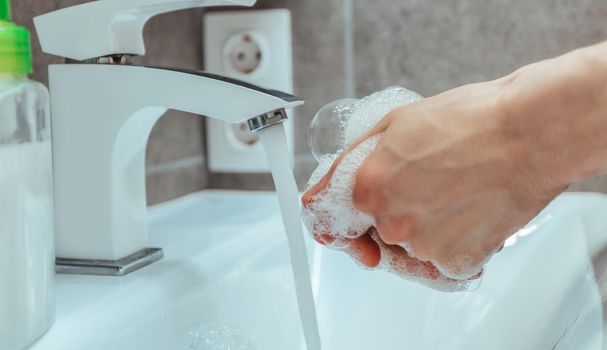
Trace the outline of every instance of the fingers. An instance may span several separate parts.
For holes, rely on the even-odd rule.
[[[391,268],[401,274],[412,275],[432,280],[436,280],[442,276],[438,269],[431,263],[426,261],[422,261],[412,256],[401,246],[386,244],[380,237],[377,231],[374,229],[370,236],[378,243],[383,254],[386,254],[385,260],[389,262]]]
[[[332,245],[334,249],[342,250],[346,252],[364,265],[369,268],[374,268],[379,265],[381,258],[381,252],[378,245],[367,233],[362,236],[354,239],[341,239],[337,242],[335,236],[327,233],[313,234],[314,239],[319,243],[323,245]]]
[[[308,209],[312,208],[313,199],[330,184],[333,175],[344,157],[353,149],[370,137],[385,131],[389,123],[390,118],[386,115],[375,127],[359,140],[350,146],[348,150],[341,153],[318,183],[310,187],[303,195],[301,199],[303,206]],[[340,239],[340,243],[345,243],[345,247],[341,248],[370,269],[378,266],[381,260],[381,253],[379,245],[367,234],[355,239]],[[322,220],[323,213],[310,213],[316,216],[316,221],[321,222],[313,227],[312,232],[314,239],[319,243],[325,245],[333,245],[336,241],[336,237],[325,229],[323,229]]]
[[[325,188],[329,183],[335,170],[343,158],[347,154],[344,151],[333,163],[331,167],[328,172],[324,175],[318,183],[312,186],[303,194],[302,199],[302,203],[307,209],[313,200],[315,196]]]
[[[346,244],[340,249],[365,266],[369,268],[377,268],[383,260],[385,263],[384,269],[391,272],[406,278],[413,278],[419,281],[423,281],[429,286],[441,290],[456,290],[465,289],[467,285],[463,280],[454,279],[444,275],[435,265],[428,261],[422,261],[409,254],[403,247],[396,245],[389,245],[383,242],[374,228],[370,228],[363,236],[355,239],[350,239],[343,241]],[[469,278],[469,280],[474,280],[480,278],[482,274],[482,271]],[[333,241],[336,239],[331,236],[329,236]]]
[[[495,213],[492,212],[493,207],[481,201],[462,206],[427,224],[420,228],[420,233],[410,241],[416,256],[422,259],[431,261],[445,275],[458,280],[466,280],[473,279],[481,271],[483,266],[492,254],[493,255],[503,242],[500,237],[493,233],[498,231],[492,223],[503,213],[499,212]]]
[[[370,268],[374,268],[378,266],[381,260],[381,253],[379,245],[373,240],[369,234],[366,234],[358,238],[349,240],[349,244],[344,250],[350,254],[354,258],[360,261],[361,263]]]
[[[402,215],[395,218],[384,218],[377,223],[377,232],[382,241],[383,242],[389,245],[394,245],[409,241],[416,235],[417,225],[417,219],[412,215]]]
[[[332,244],[335,240],[335,237],[329,234],[325,233],[320,233],[322,234],[313,234],[314,239],[319,243],[323,245],[328,245]]]
[[[445,275],[430,261],[424,261],[417,258],[402,247],[397,245],[386,244],[382,239],[374,228],[369,230],[369,234],[378,245],[384,260],[388,263],[393,271],[399,274],[409,276],[416,276],[423,279],[430,280],[440,280],[444,282],[461,282],[461,280],[451,278]],[[467,279],[468,280],[474,280],[482,277],[482,269],[480,272]]]
[[[408,274],[417,275],[428,279],[435,280],[442,276],[436,267],[432,263],[419,260],[409,255],[405,249],[396,245],[386,245],[385,248],[389,253],[391,257],[390,261],[395,269],[400,270]]]

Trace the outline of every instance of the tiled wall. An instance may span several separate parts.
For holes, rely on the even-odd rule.
[[[298,109],[298,116],[295,122],[298,177],[300,184],[305,181],[314,163],[307,151],[307,127],[316,110],[327,102],[345,95],[346,91],[345,71],[341,68],[345,53],[343,46],[344,24],[343,14],[344,0],[259,0],[256,8],[291,8],[293,15],[293,30],[295,93],[306,100],[306,104]],[[204,119],[185,113],[171,111],[160,120],[152,132],[147,151],[147,176],[148,202],[152,204],[208,187],[221,188],[270,189],[274,186],[269,175],[241,175],[208,173],[205,162]],[[201,69],[202,65],[202,9],[193,9],[160,15],[151,19],[145,28],[146,46],[147,56],[137,59],[139,63]],[[13,0],[14,19],[19,23],[32,28],[35,66],[34,79],[47,83],[47,65],[51,63],[61,63],[62,59],[46,55],[41,52],[33,29],[32,18],[39,14],[87,1],[83,0]]]
[[[308,153],[306,135],[309,122],[316,111],[328,101],[347,96],[363,96],[391,85],[402,85],[429,96],[463,84],[493,79],[509,73],[523,65],[607,39],[607,2],[594,0],[467,0],[445,1],[407,0],[319,0],[267,1],[261,0],[259,4],[291,8],[294,19],[294,55],[296,92],[308,101],[297,117],[296,129],[297,175],[300,185],[304,183],[315,163]],[[268,177],[215,175],[210,174],[210,184],[215,187],[243,188],[272,187]],[[607,176],[571,186],[576,190],[591,190],[607,192]]]
[[[462,84],[492,79],[506,74],[525,64],[560,54],[579,47],[607,39],[607,2],[592,0],[468,0],[446,1],[404,0],[399,1],[383,0],[368,1],[362,0],[353,0],[354,10],[355,53],[357,77],[357,93],[363,96],[393,83],[408,86],[426,95],[431,95]]]
[[[296,138],[296,173],[300,184],[304,183],[315,164],[307,149],[307,135],[308,125],[315,112],[327,102],[346,96],[362,96],[392,84],[406,86],[425,95],[431,95],[462,84],[490,79],[506,74],[522,65],[607,38],[607,2],[594,0],[468,0],[446,1],[402,0],[258,0],[258,8],[290,8],[293,18],[293,28],[295,93],[306,100],[306,104],[298,109],[295,122]],[[156,203],[207,187],[222,188],[266,189],[273,188],[269,175],[241,175],[208,173],[205,163],[204,120],[186,113],[169,112],[155,127],[150,138],[147,155],[148,198],[150,203]],[[203,10],[195,9],[171,13],[153,18],[145,28],[147,55],[139,61],[148,64],[202,68],[201,21]],[[32,16],[86,0],[13,0],[14,17],[19,22],[32,27]],[[46,65],[62,60],[42,54],[34,37],[35,79],[46,82]],[[607,190],[607,180],[597,179],[574,188]]]
[[[607,40],[607,2],[596,0],[467,0],[445,1],[409,0],[353,0],[356,79],[356,91],[359,97],[390,85],[401,85],[429,96],[462,84],[492,79],[506,74],[525,64],[554,56],[579,47]],[[576,190],[591,190],[607,192],[607,176],[572,186]]]

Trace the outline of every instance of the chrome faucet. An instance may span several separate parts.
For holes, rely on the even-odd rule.
[[[235,123],[246,121],[251,129],[259,129],[280,123],[287,118],[285,110],[302,104],[303,100],[286,93],[267,89],[213,74],[172,68],[133,66],[129,57],[145,53],[142,32],[145,22],[154,15],[179,9],[219,5],[233,5],[252,6],[256,0],[98,0],[48,13],[34,18],[43,51],[66,58],[72,63],[51,65],[49,69],[53,134],[56,248],[58,272],[122,275],[163,257],[161,250],[147,247],[145,175],[145,145],[155,123],[168,108]]]

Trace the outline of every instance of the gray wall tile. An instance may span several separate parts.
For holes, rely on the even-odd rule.
[[[270,174],[254,174],[216,173],[209,173],[208,186],[214,189],[239,189],[244,190],[267,191],[274,191],[274,185],[273,180]]]
[[[241,174],[219,173],[209,173],[208,183],[208,187],[216,189],[242,189],[247,190],[270,191],[274,190],[274,183],[270,174]],[[301,155],[295,157],[295,171],[294,173],[296,181],[300,190],[303,190],[309,179],[310,175],[317,165],[316,159],[309,155]]]
[[[307,133],[309,122],[319,108],[328,102],[346,96],[353,88],[359,97],[393,84],[404,85],[426,95],[431,95],[462,84],[494,78],[506,74],[522,65],[607,38],[607,27],[602,24],[607,12],[607,3],[594,0],[515,0],[507,2],[499,0],[461,0],[456,2],[412,0],[395,1],[387,0],[259,0],[256,8],[289,8],[293,15],[293,33],[295,93],[306,100],[306,104],[298,109],[296,119],[296,176],[300,185],[304,184],[315,163],[307,148]],[[186,113],[168,112],[154,128],[148,145],[147,162],[153,173],[148,176],[149,200],[153,203],[208,186],[218,188],[271,189],[273,185],[269,175],[207,174],[204,164],[204,120]],[[202,60],[201,35],[201,8],[167,14],[153,18],[145,29],[147,54],[139,63],[201,69]],[[32,27],[32,16],[84,1],[79,0],[37,1],[33,0],[12,1],[16,21]],[[47,64],[62,62],[62,59],[42,54],[33,31],[35,70],[33,79],[47,82]],[[348,54],[345,38],[351,28],[354,36],[354,60],[356,84],[350,87],[344,62]],[[607,189],[606,180],[599,179],[573,187],[577,189]],[[350,29],[346,10],[353,1],[354,23]]]
[[[185,112],[169,111],[163,115],[154,127],[151,133],[146,152],[146,162],[148,167],[175,161],[179,159],[188,158],[195,156],[203,156],[204,142],[202,138],[204,119],[199,116]]]
[[[206,168],[199,164],[179,161],[196,157],[204,158],[204,141],[203,137],[204,119],[199,116],[179,111],[168,111],[157,123],[151,133],[147,147],[146,158],[148,169],[165,165],[163,173],[148,173],[147,181],[148,197],[148,203],[153,204],[191,192],[203,189],[207,184]],[[137,61],[141,64],[198,69],[202,69],[202,26],[201,22],[202,14],[202,9],[190,9],[161,15],[151,19],[145,27],[144,34],[146,41],[146,54]]]
[[[463,84],[497,78],[529,63],[564,53],[573,49],[607,39],[607,27],[604,20],[607,16],[607,2],[594,0],[483,0],[435,1],[413,0],[394,1],[390,0],[354,0],[354,20],[356,87],[357,95],[363,96],[390,85],[401,85],[429,96]],[[571,186],[572,190],[589,190],[607,192],[607,176]]]
[[[293,1],[290,5],[294,18],[294,79],[297,94],[306,100],[305,104],[298,109],[295,125],[295,133],[296,175],[300,189],[304,186],[312,169],[309,164],[314,162],[309,150],[307,139],[309,125],[316,112],[327,103],[347,96],[349,92],[346,68],[344,64],[346,56],[352,53],[346,52],[345,37],[347,32],[345,13],[345,2],[350,0],[308,0],[304,1]]]
[[[344,0],[307,0],[290,2],[290,8],[293,14],[293,33],[294,77],[296,93],[307,102],[297,110],[298,116],[295,124],[296,134],[296,154],[304,154],[308,153],[307,142],[307,134],[309,123],[317,111],[328,102],[345,97],[347,92],[346,75],[344,64],[345,57],[344,44],[345,31],[344,24]]]
[[[147,177],[146,185],[149,204],[156,204],[185,195],[192,192],[198,191],[206,186],[205,166],[204,163],[199,163],[192,166],[177,167],[169,171],[150,172]]]
[[[206,167],[178,161],[195,157],[204,158],[204,141],[203,137],[204,119],[199,116],[177,111],[168,111],[155,126],[150,136],[147,148],[146,159],[148,168],[160,165],[167,165],[167,170],[161,174],[148,174],[147,180],[148,198],[148,203],[153,204],[191,192],[203,189],[207,185]],[[140,58],[139,63],[151,65],[198,69],[202,69],[202,26],[201,21],[202,9],[190,9],[161,15],[151,19],[145,27],[144,34],[146,41],[146,55]],[[169,168],[174,165],[173,169]]]
[[[357,71],[357,93],[362,96],[392,84],[404,85],[425,95],[431,95],[462,84],[496,78],[508,73],[525,64],[560,54],[581,46],[607,39],[607,28],[604,24],[604,19],[607,14],[607,2],[587,0],[514,0],[510,1],[494,0],[427,1],[421,0],[406,0],[402,1],[380,0],[372,1],[354,0],[355,55]]]

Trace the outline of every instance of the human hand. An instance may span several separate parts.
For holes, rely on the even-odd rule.
[[[353,192],[353,203],[357,209],[373,217],[375,224],[366,234],[339,240],[339,248],[349,253],[367,267],[378,267],[384,253],[391,256],[386,260],[410,270],[421,271],[424,279],[463,280],[477,277],[488,258],[503,245],[506,238],[523,226],[563,190],[563,186],[556,186],[531,165],[528,140],[509,133],[508,114],[502,104],[503,80],[461,87],[392,111],[371,131],[340,156],[319,183],[308,190],[303,197],[304,206],[308,207],[332,185],[332,175],[351,151],[371,138],[381,134],[381,139],[357,172]],[[333,232],[314,231],[317,241],[326,244],[333,244],[335,240]],[[322,221],[323,213],[317,213]]]

